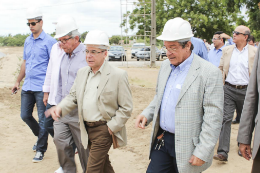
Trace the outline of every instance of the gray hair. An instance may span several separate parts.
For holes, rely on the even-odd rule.
[[[87,44],[87,46],[90,46],[101,49],[102,50],[108,50],[109,47],[105,45],[99,45],[91,44]]]
[[[80,41],[80,37],[81,35],[78,31],[78,29],[74,30],[65,35],[66,36],[70,36],[74,38],[77,36],[79,37],[79,41]]]
[[[246,42],[250,41],[250,30],[246,30],[245,33],[247,36],[248,34],[248,37],[246,41],[248,41]]]
[[[186,44],[190,41],[185,41],[183,42],[177,42],[183,47],[181,48],[185,48]],[[194,48],[193,44],[191,43],[190,52],[191,50],[191,53]]]

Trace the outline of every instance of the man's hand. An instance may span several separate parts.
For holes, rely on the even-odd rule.
[[[248,144],[244,144],[240,143],[239,145],[239,149],[242,155],[246,160],[250,160],[252,156],[251,151],[251,146]]]
[[[201,166],[206,162],[202,160],[193,155],[192,155],[189,161],[190,164],[194,166]]]
[[[52,107],[49,109],[45,111],[45,115],[47,119],[50,115],[51,115],[53,119],[53,120],[58,121],[59,117],[60,119],[61,112],[61,108],[57,106],[53,106],[55,107]]]
[[[231,37],[228,35],[224,33],[222,33],[221,35],[220,33],[220,38],[230,39]]]
[[[141,115],[138,115],[136,119],[135,126],[137,128],[145,129],[145,125],[147,121],[147,118],[143,115],[139,114]]]
[[[20,85],[19,81],[18,83],[17,81],[12,89],[12,93],[14,94],[18,93],[14,91],[17,91],[21,88],[19,87]]]
[[[112,135],[113,135],[113,133],[109,127],[108,128],[109,134]]]
[[[43,102],[46,107],[47,104],[49,93],[45,92],[44,91]]]

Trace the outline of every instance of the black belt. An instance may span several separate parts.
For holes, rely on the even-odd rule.
[[[247,88],[248,85],[233,85],[227,82],[225,82],[225,84],[234,88],[238,89],[242,89]]]

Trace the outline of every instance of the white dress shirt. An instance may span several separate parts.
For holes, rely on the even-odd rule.
[[[246,45],[243,49],[242,51],[239,51],[235,45],[235,47],[232,54],[232,58],[231,56],[229,71],[227,76],[226,81],[227,82],[233,85],[248,85],[249,81],[249,77],[248,52],[248,45]]]
[[[48,102],[51,105],[57,105],[56,98],[58,88],[59,84],[59,75],[61,60],[65,52],[60,48],[59,43],[55,43],[52,48],[51,51],[49,63],[47,69],[44,85],[43,84],[42,90],[43,92],[47,92],[49,93]]]

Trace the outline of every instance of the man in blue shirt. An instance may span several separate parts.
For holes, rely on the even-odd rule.
[[[194,53],[207,61],[209,61],[208,57],[208,53],[205,43],[200,39],[195,37],[191,37],[191,43],[193,44],[194,48],[192,52],[193,53]]]
[[[26,38],[24,45],[24,51],[23,58],[24,60],[21,66],[20,72],[16,82],[13,88],[12,87],[12,92],[15,93],[20,89],[20,83],[25,76],[24,83],[22,87],[21,98],[21,117],[24,122],[29,126],[32,131],[34,135],[38,137],[37,143],[34,145],[33,150],[37,152],[34,158],[33,157],[33,162],[38,162],[42,160],[47,149],[48,132],[45,130],[44,125],[45,117],[44,112],[46,108],[43,102],[43,96],[42,87],[44,83],[45,77],[50,55],[51,49],[53,44],[56,43],[56,40],[44,32],[42,28],[43,24],[42,18],[42,14],[39,8],[30,8],[27,12],[28,25],[32,34]],[[38,115],[38,119],[39,123],[35,120],[32,114],[35,103],[36,103]]]
[[[222,54],[222,49],[226,46],[225,43],[226,39],[228,40],[229,44],[230,45],[234,44],[232,38],[233,37],[231,37],[223,32],[224,31],[218,31],[214,33],[212,41],[214,45],[214,48],[210,50],[208,54],[209,62],[210,62],[217,67],[219,67],[220,61]]]

